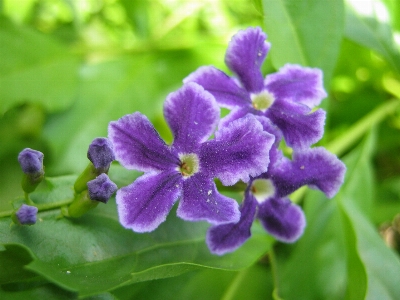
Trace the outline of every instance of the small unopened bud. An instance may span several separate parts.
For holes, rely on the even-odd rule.
[[[105,203],[107,203],[110,198],[114,192],[116,192],[117,188],[117,185],[113,182],[111,181],[107,175],[103,173],[103,174],[99,175],[96,179],[92,180],[87,183],[89,195],[90,199],[93,200],[99,201]]]
[[[18,160],[24,173],[34,175],[43,173],[43,160],[44,154],[39,151],[28,148],[26,148],[20,152],[18,158]]]
[[[87,157],[91,161],[98,172],[98,174],[108,172],[111,163],[115,158],[111,142],[106,138],[95,138],[89,146]]]
[[[18,224],[23,225],[31,225],[35,224],[37,220],[37,216],[38,208],[34,206],[23,204],[12,216],[13,221]]]
[[[22,186],[23,190],[27,193],[33,192],[36,188],[39,183],[43,180],[44,176],[43,159],[44,155],[39,151],[34,150],[29,148],[27,148],[19,153],[18,160],[23,171],[24,175],[22,182]]]
[[[76,181],[74,185],[74,189],[76,193],[81,193],[87,189],[87,183],[91,180],[95,179],[99,175],[103,173],[107,173],[109,169],[111,163],[115,158],[111,142],[106,138],[95,138],[89,146],[87,154],[88,159],[91,161],[87,167],[79,176]]]

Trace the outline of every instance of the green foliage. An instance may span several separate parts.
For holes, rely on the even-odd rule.
[[[281,67],[287,63],[296,63],[305,66],[320,67],[324,72],[324,76],[330,78],[332,72],[335,66],[339,50],[344,24],[344,10],[343,1],[339,0],[329,1],[323,1],[313,0],[301,1],[291,0],[289,1],[279,0],[277,1],[264,1],[264,19],[266,31],[272,44],[271,55],[272,62],[275,68]]]
[[[394,0],[377,1],[369,16],[341,0],[325,1],[316,0],[166,1],[91,0],[81,1],[28,0],[24,1],[2,0],[0,4],[0,130],[0,299],[245,299],[400,299],[400,288],[398,284],[400,240],[400,138],[400,57],[398,40],[400,3]],[[119,223],[114,198],[78,219],[62,218],[61,209],[72,201],[74,180],[87,165],[86,150],[93,138],[107,135],[107,123],[137,110],[149,116],[164,139],[171,142],[172,136],[162,116],[162,104],[168,93],[180,87],[184,78],[201,65],[214,65],[225,70],[223,53],[232,34],[248,26],[262,26],[272,45],[264,70],[280,69],[286,62],[321,68],[329,96],[322,105],[328,113],[324,140],[319,143],[342,157],[348,168],[345,182],[335,199],[326,199],[320,191],[303,190],[295,195],[306,213],[307,227],[302,239],[291,245],[277,243],[255,222],[251,239],[235,252],[222,256],[211,255],[205,243],[207,224],[184,222],[172,211],[165,223],[152,233],[138,234],[123,228]],[[41,150],[45,155],[46,178],[30,196],[40,210],[37,224],[30,226],[11,225],[10,213],[24,201],[20,183],[22,175],[15,157],[25,146]],[[128,185],[140,175],[113,162],[108,176],[120,187]],[[240,201],[242,196],[237,190],[227,188],[224,193]],[[390,19],[383,18],[382,9]]]

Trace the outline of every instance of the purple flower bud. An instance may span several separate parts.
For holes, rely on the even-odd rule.
[[[87,155],[88,159],[92,162],[94,166],[99,173],[103,173],[107,172],[109,168],[111,163],[115,158],[112,145],[110,141],[106,138],[95,138],[90,145],[88,151]]]
[[[99,201],[105,203],[107,203],[112,194],[117,190],[117,185],[109,179],[109,177],[104,173],[102,174],[95,178],[97,179],[92,180],[87,183],[89,195],[90,199],[93,200]]]
[[[16,215],[17,219],[21,225],[32,225],[36,223],[37,217],[38,208],[34,206],[30,206],[25,204],[23,204],[18,210],[15,215]]]
[[[44,173],[43,168],[43,160],[44,154],[39,151],[34,150],[29,148],[26,148],[20,152],[18,158],[18,160],[24,173],[30,175],[40,175]]]

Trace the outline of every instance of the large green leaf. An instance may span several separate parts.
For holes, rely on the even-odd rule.
[[[58,111],[69,107],[75,99],[79,65],[79,59],[75,56],[69,53],[66,48],[44,35],[27,28],[17,26],[3,17],[0,17],[0,92],[0,114],[2,114],[11,107],[21,103],[28,102],[41,104],[49,111]]]
[[[256,264],[244,270],[236,272],[213,269],[206,269],[198,270],[179,276],[171,278],[154,281],[145,282],[120,288],[111,293],[115,295],[121,300],[136,299],[155,299],[170,300],[199,299],[216,300],[221,299],[228,300],[253,299],[251,300],[264,299],[269,299],[268,295],[272,296],[272,275],[270,270],[264,265]]]
[[[400,296],[400,289],[397,278],[400,271],[400,258],[390,249],[385,245],[369,218],[370,210],[374,195],[373,191],[374,183],[372,179],[370,160],[373,149],[373,134],[368,137],[360,149],[348,157],[347,162],[349,170],[348,179],[338,197],[340,208],[348,226],[348,230],[350,237],[349,244],[353,247],[352,252],[356,252],[357,257],[348,257],[349,267],[353,266],[356,270],[348,269],[351,277],[348,285],[349,299],[353,299],[361,297],[367,299],[398,299]],[[354,261],[358,261],[356,266]],[[362,292],[360,288],[364,289]]]
[[[6,250],[12,247],[17,248],[16,254],[25,258],[12,268],[6,268],[6,273],[2,274],[3,284],[30,278],[33,273],[67,290],[78,293],[82,296],[92,295],[107,291],[126,284],[175,276],[197,268],[211,268],[229,270],[238,270],[250,266],[268,250],[273,242],[258,225],[253,230],[253,237],[238,251],[221,257],[210,254],[205,242],[206,223],[197,223],[185,222],[175,216],[175,212],[171,212],[167,220],[155,231],[149,234],[138,234],[124,228],[119,224],[114,200],[105,205],[101,204],[94,210],[78,219],[57,218],[61,212],[57,209],[38,213],[39,221],[33,226],[10,226],[10,217],[0,218],[0,241]],[[72,196],[72,186],[75,176],[70,176],[47,180],[31,197],[42,206],[57,202],[62,202]],[[0,251],[0,262],[4,263],[7,259],[18,260],[8,251]],[[18,277],[18,272],[24,276]]]
[[[347,166],[347,172],[345,181],[338,195],[332,200],[328,200],[320,192],[313,192],[308,195],[305,201],[305,210],[308,224],[304,235],[288,257],[278,251],[278,273],[279,277],[278,292],[283,298],[310,299],[361,299],[365,297],[369,299],[398,299],[400,291],[395,274],[400,273],[400,265],[399,258],[386,246],[369,219],[372,204],[374,197],[374,184],[371,161],[374,148],[374,134],[369,134],[367,138],[344,159]]]
[[[330,78],[332,72],[336,62],[342,37],[342,33],[344,25],[344,8],[342,0],[325,1],[315,0],[298,1],[296,0],[275,0],[271,1],[265,0],[263,2],[264,20],[265,28],[272,45],[270,53],[274,67],[279,68],[288,63],[296,63],[305,66],[319,67],[323,70],[326,78]]]

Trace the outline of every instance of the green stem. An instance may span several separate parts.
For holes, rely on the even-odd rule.
[[[396,99],[387,102],[379,106],[356,123],[352,126],[343,134],[331,142],[326,146],[327,150],[339,156],[348,150],[352,146],[368,131],[375,125],[379,123],[384,119],[391,113],[400,105],[400,99]]]
[[[56,202],[39,204],[35,204],[39,211],[44,211],[54,209],[72,203],[73,199],[65,199],[67,200],[63,200]],[[11,216],[14,210],[7,210],[9,211],[4,211],[0,212],[0,218],[3,217]]]
[[[379,123],[385,119],[390,113],[393,113],[396,108],[400,106],[400,99],[394,99],[383,104],[374,109],[374,110],[365,116],[352,126],[343,134],[337,138],[326,145],[326,149],[335,154],[339,156],[346,152],[353,145],[365,134],[375,125]],[[291,195],[290,198],[294,203],[298,203],[302,199],[304,195],[307,190],[307,187],[302,187]]]
[[[25,201],[28,205],[35,206],[35,203],[33,202],[29,196],[29,193],[25,192],[24,195]]]
[[[227,290],[221,298],[223,300],[227,300],[234,299],[237,291],[239,289],[242,282],[245,278],[249,270],[249,268],[243,270],[238,272],[234,279]]]
[[[274,289],[273,294],[273,299],[277,300],[281,300],[283,299],[279,297],[279,290],[278,286],[279,286],[277,270],[278,270],[277,265],[276,259],[273,246],[270,250],[269,253],[268,252],[271,268],[271,270],[273,278]]]

